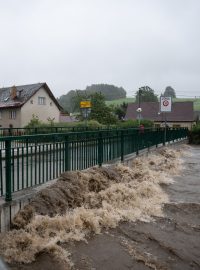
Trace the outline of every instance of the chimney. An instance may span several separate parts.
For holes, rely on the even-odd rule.
[[[12,86],[11,88],[11,92],[10,93],[11,99],[13,99],[14,100],[17,96],[17,91],[16,86]]]

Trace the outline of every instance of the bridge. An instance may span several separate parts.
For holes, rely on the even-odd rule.
[[[12,194],[18,191],[44,184],[49,181],[58,177],[62,172],[70,170],[82,170],[96,165],[100,166],[104,163],[110,162],[116,159],[120,159],[123,162],[125,156],[134,153],[137,155],[143,149],[175,141],[179,141],[187,138],[188,130],[185,128],[167,129],[166,133],[164,129],[147,129],[143,132],[133,128],[127,129],[118,129],[91,131],[57,133],[16,136],[4,136],[0,137],[0,197],[5,198],[5,201],[12,201]]]

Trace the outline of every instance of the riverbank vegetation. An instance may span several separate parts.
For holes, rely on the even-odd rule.
[[[189,143],[194,144],[198,144],[199,146],[200,142],[200,124],[197,124],[197,125],[193,127],[191,131],[189,133]]]

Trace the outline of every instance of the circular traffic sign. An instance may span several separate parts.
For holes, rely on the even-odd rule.
[[[168,100],[164,100],[163,102],[163,106],[168,106],[169,105],[169,101]]]

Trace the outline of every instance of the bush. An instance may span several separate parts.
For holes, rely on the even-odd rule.
[[[88,129],[94,129],[102,128],[106,127],[98,122],[99,121],[93,120],[89,120],[88,122],[87,120],[87,125]],[[84,121],[80,122],[78,122],[77,125],[77,127],[86,127],[86,122]]]
[[[194,126],[190,132],[189,133],[189,143],[194,144],[200,144],[200,124],[199,124],[195,126]]]
[[[119,124],[120,129],[121,128],[138,128],[139,126],[139,121],[137,120],[129,120],[121,122]],[[152,121],[143,119],[143,120],[140,121],[140,124],[144,125],[144,127],[153,127],[153,123]]]
[[[95,120],[90,120],[86,122],[86,121],[75,122],[67,123],[55,123],[49,119],[47,124],[39,120],[40,119],[36,116],[34,114],[32,118],[30,121],[24,128],[27,128],[26,133],[29,134],[33,134],[37,133],[38,134],[57,133],[57,132],[60,133],[69,131],[78,131],[85,130],[86,128],[90,130],[101,129],[108,127],[106,126],[101,124],[97,121]]]
[[[32,128],[39,127],[39,126],[43,125],[42,121],[40,121],[38,116],[33,114],[32,117],[32,119],[30,121],[24,128]]]

